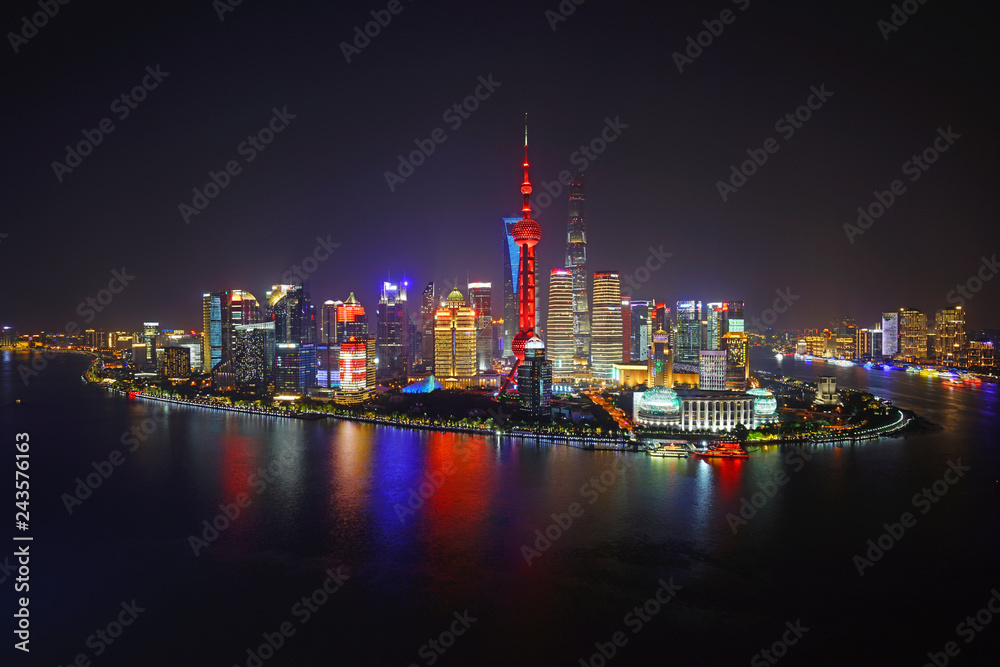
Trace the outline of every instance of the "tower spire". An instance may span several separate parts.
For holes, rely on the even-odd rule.
[[[525,114],[524,145],[524,160],[523,164],[524,172],[524,180],[522,184],[521,190],[523,197],[523,205],[522,210],[524,219],[530,219],[531,208],[530,207],[530,196],[532,189],[529,177],[528,146],[527,123],[527,113]]]

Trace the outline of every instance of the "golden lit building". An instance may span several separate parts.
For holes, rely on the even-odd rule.
[[[953,366],[964,366],[966,362],[966,337],[964,315],[964,309],[960,306],[954,309],[944,309],[937,311],[935,319],[935,331],[936,335],[935,358],[940,363]]]
[[[591,316],[591,338],[592,372],[594,379],[612,379],[614,363],[621,364],[623,355],[623,337],[622,304],[619,274],[615,272],[595,272],[593,283],[593,306]]]
[[[674,383],[673,372],[673,357],[670,345],[670,335],[661,328],[654,332],[647,356],[647,368],[648,386],[652,387],[661,386],[672,388]]]
[[[573,316],[573,273],[567,269],[553,268],[550,275],[549,295],[546,334],[546,356],[552,364],[553,379],[568,379],[573,377],[574,365],[573,361],[575,352]]]
[[[923,359],[927,358],[927,329],[926,315],[916,309],[908,308],[901,308],[899,314],[899,357],[912,360]]]
[[[435,313],[434,342],[434,375],[440,379],[452,377],[470,377],[476,375],[476,354],[477,346],[476,315],[474,309],[465,305],[464,297],[456,288],[448,296],[445,306],[438,309]]]
[[[722,349],[726,351],[725,389],[732,391],[746,391],[748,387],[749,373],[749,339],[745,333],[731,331],[720,338]]]

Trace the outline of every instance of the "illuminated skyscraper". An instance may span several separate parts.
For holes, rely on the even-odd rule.
[[[367,360],[366,341],[351,337],[346,341],[340,343],[339,360],[340,387],[343,392],[359,393],[368,390],[367,369]]]
[[[407,304],[407,283],[399,283],[383,282],[377,309],[377,325],[376,335],[378,366],[392,376],[407,375],[409,368],[407,357],[407,341],[408,327]]]
[[[509,357],[513,356],[511,345],[519,326],[517,288],[518,284],[519,248],[513,239],[512,232],[514,226],[521,218],[503,218],[503,257],[504,301],[502,337],[503,341],[503,357]]]
[[[887,312],[882,314],[882,344],[881,353],[884,358],[893,358],[899,351],[899,314],[895,312]]]
[[[319,336],[317,348],[317,361],[318,367],[317,386],[328,389],[338,387],[339,371],[339,345],[337,311],[344,302],[337,300],[327,300],[322,306],[320,315]]]
[[[256,298],[249,292],[242,290],[226,290],[203,294],[202,369],[206,373],[212,371],[218,364],[231,358],[235,346],[236,334],[236,327],[240,325],[255,324],[263,321],[262,311]]]
[[[546,330],[547,346],[547,357],[552,365],[552,373],[555,379],[564,379],[573,377],[575,343],[574,345],[573,274],[569,269],[553,268],[550,273],[550,279]]]
[[[236,339],[233,357],[232,371],[234,375],[234,386],[251,391],[263,392],[267,390],[272,381],[276,347],[274,331],[274,321],[235,326]]]
[[[936,347],[936,358],[940,363],[953,366],[964,366],[966,362],[966,338],[964,312],[961,306],[954,309],[944,309],[937,311],[935,319]]]
[[[621,363],[626,364],[631,363],[631,324],[632,320],[631,313],[631,298],[628,296],[622,296],[621,303],[622,329],[622,354]]]
[[[573,291],[574,343],[574,355],[577,365],[585,368],[590,364],[591,344],[590,340],[591,330],[588,290],[588,276],[586,268],[587,252],[586,226],[584,218],[585,201],[583,173],[574,173],[573,180],[569,187],[569,216],[567,234],[566,268],[572,272]]]
[[[749,373],[749,341],[747,335],[742,332],[730,331],[722,337],[721,345],[725,354],[725,389],[733,391],[746,391],[748,387]]]
[[[492,284],[488,282],[473,282],[468,284],[469,303],[475,312],[476,322],[477,351],[476,356],[476,364],[478,372],[486,372],[492,370],[493,358],[492,296]]]
[[[433,282],[429,282],[423,291],[421,297],[421,363],[424,368],[429,371],[433,369],[434,351],[434,317],[437,307],[435,296],[435,286]]]
[[[267,294],[268,307],[275,326],[275,389],[279,394],[292,395],[302,395],[315,385],[318,367],[315,346],[316,324],[315,309],[311,306],[308,294],[303,285],[276,285]]]
[[[145,343],[147,347],[148,363],[155,366],[157,362],[156,348],[159,335],[159,326],[158,322],[144,322],[143,337]]]
[[[723,325],[720,331],[720,338],[730,332],[745,332],[745,326],[744,311],[745,305],[743,301],[728,301],[723,304]]]
[[[225,296],[224,292],[203,293],[202,302],[203,325],[202,338],[203,343],[202,350],[202,372],[209,373],[222,359],[222,301]]]
[[[647,386],[652,387],[664,386],[668,388],[673,388],[673,356],[670,346],[669,334],[664,329],[659,329],[652,334],[649,349],[647,355]]]
[[[902,358],[915,360],[927,358],[927,335],[926,316],[918,310],[910,308],[901,308],[899,315],[899,330],[900,344],[899,353]]]
[[[719,350],[721,336],[725,334],[721,330],[724,325],[723,321],[723,302],[710,302],[706,304],[707,328],[707,337],[703,346],[705,350]]]
[[[595,379],[612,379],[612,365],[621,363],[623,354],[622,319],[622,304],[619,273],[615,272],[596,272],[594,276],[591,342],[592,374]]]
[[[464,296],[455,288],[449,295],[446,304],[437,310],[435,316],[435,358],[434,373],[438,378],[459,377],[470,377],[476,375],[476,315],[473,309],[465,305]]]
[[[519,392],[518,396],[521,411],[527,415],[539,417],[551,415],[551,402],[553,371],[551,362],[546,360],[545,347],[540,338],[535,333],[527,342],[525,346],[525,358],[518,368],[518,384]]]
[[[678,301],[676,305],[676,332],[675,355],[678,362],[696,365],[699,360],[699,352],[702,346],[701,335],[701,301]]]
[[[648,357],[648,348],[651,339],[650,320],[650,308],[653,304],[649,301],[632,299],[631,304],[631,327],[630,354],[632,362],[646,361]]]
[[[367,317],[363,306],[356,298],[353,292],[350,292],[348,299],[338,305],[337,310],[337,342],[347,342],[352,336],[359,340],[366,339],[369,334]]]

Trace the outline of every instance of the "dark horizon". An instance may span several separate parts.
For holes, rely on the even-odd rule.
[[[5,68],[15,102],[6,108],[9,213],[0,235],[6,289],[0,323],[22,331],[60,331],[71,320],[85,328],[137,330],[146,319],[167,328],[200,329],[200,299],[203,292],[243,288],[258,297],[326,238],[340,246],[308,278],[312,300],[345,299],[352,290],[373,313],[381,280],[408,278],[413,303],[427,282],[492,281],[495,305],[502,303],[500,220],[519,212],[523,114],[528,113],[534,215],[543,228],[537,252],[544,315],[549,269],[564,266],[568,187],[541,211],[538,198],[563,170],[581,166],[578,150],[611,124],[614,140],[586,166],[587,269],[632,273],[659,247],[673,256],[632,297],[662,300],[745,300],[748,319],[763,312],[788,287],[799,298],[773,328],[820,327],[845,314],[867,328],[884,312],[914,305],[928,315],[956,304],[955,286],[989,274],[965,305],[969,330],[996,327],[1000,295],[984,262],[994,256],[998,138],[992,34],[1000,9],[924,3],[895,30],[886,29],[893,3],[774,7],[747,0],[692,3],[682,8],[635,12],[587,2],[559,21],[546,14],[560,6],[554,1],[497,6],[433,5],[405,1],[359,52],[340,47],[388,3],[242,3],[219,17],[211,2],[194,9],[168,4],[65,5],[16,50],[8,36]],[[76,305],[101,290],[122,266],[137,277],[93,322],[83,322]],[[240,169],[187,225],[179,208],[233,159]],[[390,187],[385,175],[439,127],[446,137],[411,175]],[[114,129],[70,172],[52,166],[107,117]],[[884,214],[858,236],[844,231],[898,179],[901,184]],[[723,201],[717,182],[730,178],[730,166],[766,153],[766,161]],[[40,11],[37,2],[17,2],[3,11],[4,33],[22,30],[22,18]],[[284,126],[262,150],[239,148],[249,135],[268,125],[276,112]],[[687,37],[722,28],[680,72],[674,54],[688,49]],[[815,97],[811,117],[791,132],[779,119]],[[940,156],[923,171],[904,164],[939,140]],[[479,89],[478,108],[465,118],[447,110]],[[117,99],[146,80],[145,99],[131,107]]]

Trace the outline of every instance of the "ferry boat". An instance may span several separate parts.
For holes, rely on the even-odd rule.
[[[964,387],[966,383],[953,379],[949,379],[942,383],[944,386],[957,387]]]
[[[738,442],[720,442],[710,445],[707,449],[701,450],[697,450],[693,453],[698,456],[709,458],[749,458],[749,456],[742,448]]]
[[[659,446],[655,449],[647,450],[648,455],[656,457],[678,457],[687,458],[689,451],[685,443],[681,442],[668,442]]]
[[[911,366],[906,368],[906,372],[912,374],[919,374],[922,372],[919,366]]]
[[[979,378],[974,376],[969,376],[964,378],[964,383],[972,385],[981,385],[983,381]]]

